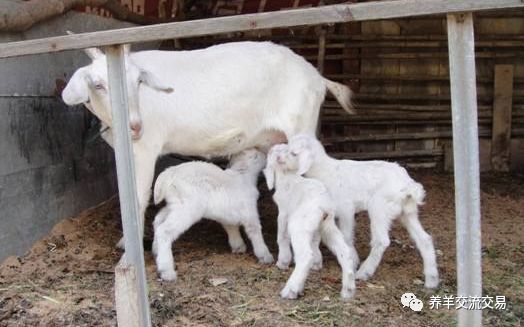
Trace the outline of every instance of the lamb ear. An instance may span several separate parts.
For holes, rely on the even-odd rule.
[[[274,188],[275,174],[274,161],[269,158],[268,157],[268,161],[263,173],[265,177],[267,186],[270,191]]]
[[[312,165],[313,161],[313,157],[310,151],[304,149],[299,152],[298,157],[298,162],[299,162],[298,166],[297,175],[303,175],[307,173],[310,169]]]
[[[229,166],[231,168],[235,167],[234,168],[235,170],[242,173],[246,172],[248,170],[249,166],[248,162],[243,158],[242,159],[233,161],[233,159],[237,159],[234,157],[230,159]]]

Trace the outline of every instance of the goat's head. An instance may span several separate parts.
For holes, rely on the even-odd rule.
[[[276,171],[280,171],[286,173],[295,173],[301,175],[298,170],[299,166],[299,162],[297,157],[292,155],[289,148],[288,144],[278,144],[273,146],[268,153],[266,166],[263,172],[266,179],[267,186],[270,190],[274,188],[275,179],[275,175]]]
[[[297,169],[299,174],[302,175],[308,172],[313,164],[316,155],[320,153],[326,153],[322,145],[314,136],[306,134],[299,134],[289,139],[289,150],[292,157],[296,157],[298,162],[298,167]]]
[[[85,49],[86,54],[93,60],[90,65],[80,68],[74,73],[62,93],[62,98],[66,104],[71,105],[83,104],[104,123],[109,126],[112,126],[112,119],[108,85],[108,78],[106,57],[101,50],[94,48]],[[154,89],[165,92],[173,92],[172,88],[164,85],[150,72],[137,66],[132,60],[129,54],[129,47],[125,46],[125,71],[128,96],[129,116],[130,127],[133,139],[137,139],[141,137],[142,133],[142,126],[141,115],[139,109],[139,91],[142,84],[146,85]]]
[[[232,156],[230,162],[230,168],[242,172],[252,172],[257,174],[265,167],[266,161],[265,154],[253,148],[254,149],[248,149],[241,152]]]

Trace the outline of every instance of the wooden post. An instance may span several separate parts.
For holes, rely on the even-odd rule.
[[[491,161],[492,169],[496,171],[501,171],[508,172],[510,168],[511,123],[512,117],[513,74],[515,68],[511,65],[496,65],[494,77],[494,93],[493,116],[491,152]]]
[[[124,254],[115,269],[115,304],[117,315],[117,322],[118,326],[135,327],[140,327],[140,309],[138,306],[138,287],[137,272],[136,267],[128,262],[127,261]]]
[[[132,285],[129,278],[136,279],[136,292],[132,291],[124,295],[120,291],[115,293],[115,297],[122,296],[127,297],[127,299],[116,298],[116,302],[122,304],[120,307],[121,311],[117,311],[117,316],[124,316],[135,311],[137,326],[150,327],[151,325],[147,292],[147,282],[145,272],[142,239],[135,179],[134,160],[130,135],[124,55],[123,45],[105,47],[108,70],[109,92],[112,111],[112,117],[115,155],[117,172],[120,205],[125,245],[125,261],[131,267],[128,273],[122,273],[124,280],[116,282]],[[130,325],[119,325],[125,327]],[[118,320],[127,318],[121,317]],[[133,290],[133,286],[128,289]],[[118,275],[118,268],[116,273]]]
[[[327,32],[325,28],[321,26],[318,31],[318,49],[317,66],[317,70],[318,70],[320,74],[322,74],[324,70],[325,55],[326,49],[326,34]],[[321,138],[322,116],[322,110],[320,110],[320,112],[317,123],[316,133],[317,137]]]
[[[322,74],[323,74],[324,69],[324,65],[326,48],[326,30],[324,27],[320,27],[318,33],[318,50],[317,65],[317,69],[321,75]]]
[[[453,159],[454,161],[453,154],[453,149],[452,142],[446,140],[446,141],[443,142],[442,146],[444,153],[444,171],[449,172],[453,172]]]
[[[452,113],[455,192],[456,230],[457,264],[457,295],[466,297],[475,296],[482,296],[481,244],[479,160],[479,147],[477,117],[477,101],[473,20],[472,12],[461,14],[447,14],[450,74]],[[458,327],[477,327],[482,325],[482,310],[458,309]]]

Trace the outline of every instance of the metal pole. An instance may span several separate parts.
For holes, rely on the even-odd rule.
[[[481,241],[479,167],[479,155],[477,113],[477,99],[474,42],[473,19],[472,13],[448,14],[447,19],[452,111],[455,194],[457,265],[457,296],[482,296],[481,263]],[[482,325],[482,310],[471,310],[459,309],[458,314],[458,327],[474,327]]]
[[[122,45],[106,46],[105,51],[107,59],[109,90],[112,112],[112,124],[117,173],[120,204],[125,246],[125,260],[136,268],[137,293],[136,308],[138,308],[139,326],[150,327],[151,323],[147,293],[147,281],[145,272],[142,240],[140,229],[138,202],[135,179],[134,159],[129,129],[129,121],[124,57],[124,50]]]

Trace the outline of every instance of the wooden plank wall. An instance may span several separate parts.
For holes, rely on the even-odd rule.
[[[330,96],[326,99],[322,113],[321,136],[331,154],[346,158],[369,159],[379,158],[401,161],[411,167],[444,168],[445,156],[450,148],[451,134],[451,117],[447,42],[445,17],[439,16],[332,25],[321,28],[307,28],[252,32],[248,34],[236,33],[221,37],[184,40],[185,48],[199,48],[210,44],[248,39],[253,40],[269,40],[289,46],[318,67],[323,67],[324,75],[331,79],[351,85],[355,93],[355,103],[359,115],[349,117]],[[481,170],[491,170],[491,146],[493,119],[495,67],[500,65],[511,66],[513,70],[512,106],[510,124],[504,124],[511,131],[497,130],[500,135],[511,135],[511,140],[506,145],[522,152],[524,139],[524,12],[517,10],[475,14],[475,19],[480,142],[481,146]],[[322,31],[326,31],[325,50],[318,48],[325,43],[318,41]],[[514,168],[523,167],[524,163],[513,160],[510,165]],[[499,155],[510,149],[496,149],[495,156]],[[324,57],[323,65],[318,64],[319,54]],[[523,154],[516,154],[515,158],[523,159]]]

